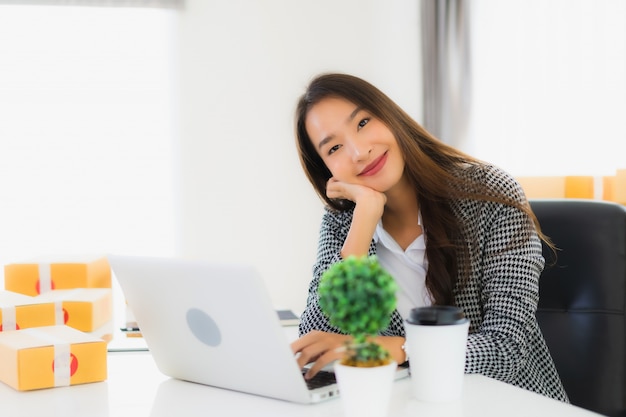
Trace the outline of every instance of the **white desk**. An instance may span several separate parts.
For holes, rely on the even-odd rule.
[[[309,416],[330,417],[343,415],[340,398],[314,405],[302,405],[209,387],[171,379],[160,373],[148,352],[132,352],[128,353],[109,353],[108,364],[109,376],[105,382],[25,392],[19,392],[0,382],[0,415],[10,417],[127,417],[216,416]],[[431,405],[411,399],[409,392],[411,382],[407,379],[395,382],[389,417],[427,417],[463,417],[568,416],[593,417],[597,414],[532,393],[492,379],[477,375],[466,375],[463,400],[450,405]]]

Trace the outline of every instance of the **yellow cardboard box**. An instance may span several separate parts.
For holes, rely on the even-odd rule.
[[[20,391],[72,385],[102,381],[107,378],[107,349],[104,341],[67,326],[60,325],[10,331],[0,333],[0,380],[15,389]]]
[[[115,331],[117,330],[112,319],[105,323],[105,324],[91,332],[86,333],[89,335],[103,340],[108,343],[107,344],[113,340]]]
[[[95,257],[77,256],[70,259],[35,260],[31,262],[7,264],[4,268],[5,289],[11,291],[33,296],[55,289],[92,288],[111,288],[111,270],[107,257]]]
[[[616,172],[614,187],[614,195],[615,201],[621,204],[626,204],[626,169],[617,169]]]
[[[32,297],[9,291],[0,291],[0,332],[5,331],[53,325],[57,324],[54,303],[36,299]]]
[[[112,290],[108,288],[76,288],[78,289],[60,290],[52,290],[32,298],[40,301],[53,303],[56,307],[56,314],[62,314],[62,322],[57,321],[56,324],[64,324],[79,330],[86,332],[92,332],[112,319]]]
[[[590,176],[565,176],[565,198],[571,198],[594,199],[594,191],[595,181],[594,177]]]

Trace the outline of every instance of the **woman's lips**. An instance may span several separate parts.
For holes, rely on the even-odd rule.
[[[365,168],[359,175],[360,176],[371,176],[376,174],[377,173],[382,169],[385,164],[387,157],[387,152],[384,153],[384,154],[379,157],[366,167]]]

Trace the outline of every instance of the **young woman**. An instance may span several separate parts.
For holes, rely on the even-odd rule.
[[[467,345],[465,372],[483,374],[563,401],[567,398],[535,317],[538,300],[538,280],[544,266],[541,239],[547,240],[542,234],[520,186],[511,176],[499,169],[469,156],[439,141],[426,131],[382,92],[364,80],[346,74],[325,74],[314,79],[298,103],[296,115],[297,146],[304,171],[326,207],[321,226],[317,256],[305,311],[301,316],[300,337],[291,346],[301,366],[314,363],[306,377],[311,377],[323,367],[340,357],[339,349],[348,337],[332,327],[318,306],[317,288],[321,275],[333,264],[351,255],[359,256],[376,254],[382,266],[392,274],[399,285],[398,306],[387,329],[377,337],[398,363],[405,362],[403,320],[412,308],[427,305],[458,305],[471,321]]]

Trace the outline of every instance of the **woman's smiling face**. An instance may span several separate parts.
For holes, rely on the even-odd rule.
[[[396,139],[388,127],[369,112],[342,98],[328,97],[312,106],[305,119],[306,130],[314,147],[335,179],[347,183],[364,185],[380,192],[386,192],[401,180],[404,170],[404,160]]]

